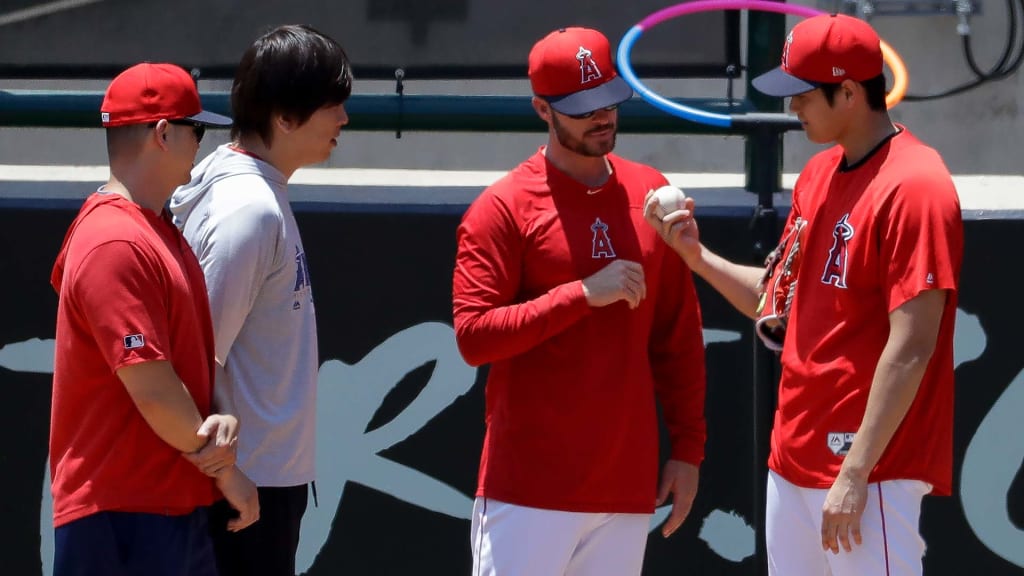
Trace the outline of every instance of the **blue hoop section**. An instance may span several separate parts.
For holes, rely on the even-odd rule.
[[[708,112],[669,100],[656,93],[641,82],[634,72],[631,65],[630,56],[633,46],[638,38],[642,35],[643,29],[638,24],[629,29],[620,42],[617,53],[617,60],[620,74],[627,83],[645,100],[657,108],[663,111],[690,121],[718,127],[728,128],[732,126],[732,117],[728,115]]]
[[[708,112],[667,99],[656,93],[641,82],[633,70],[631,60],[631,52],[635,43],[645,30],[663,22],[680,16],[702,12],[722,10],[756,10],[795,15],[806,17],[822,14],[822,11],[806,6],[788,4],[769,0],[698,0],[690,2],[685,2],[662,9],[646,17],[627,31],[618,46],[616,58],[620,75],[642,98],[657,108],[667,113],[694,122],[724,128],[732,127],[734,118],[730,115]]]

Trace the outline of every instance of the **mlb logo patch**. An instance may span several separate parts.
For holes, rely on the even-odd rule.
[[[124,348],[129,350],[131,349],[142,348],[144,345],[144,336],[141,334],[132,334],[124,337]]]

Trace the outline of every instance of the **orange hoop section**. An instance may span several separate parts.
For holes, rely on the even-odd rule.
[[[906,94],[908,85],[908,74],[907,69],[899,54],[888,44],[883,39],[880,43],[884,61],[888,66],[893,76],[893,85],[886,97],[886,103],[887,109],[891,109],[901,102]]]

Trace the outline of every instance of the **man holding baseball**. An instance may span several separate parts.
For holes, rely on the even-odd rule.
[[[950,493],[952,481],[953,335],[963,243],[959,201],[950,175],[939,155],[887,116],[880,39],[867,23],[848,16],[823,15],[800,22],[788,36],[781,67],[753,80],[754,87],[769,95],[792,98],[790,106],[813,142],[838,144],[810,159],[796,183],[784,238],[793,240],[790,230],[802,224],[799,241],[799,267],[791,271],[797,284],[781,344],[782,373],[771,443],[766,517],[769,572],[774,575],[921,575],[924,546],[918,527],[922,496]],[[730,263],[701,245],[692,199],[682,209],[659,219],[653,199],[646,206],[645,216],[686,263],[743,313],[758,318],[762,269]]]
[[[482,193],[467,211],[457,233],[458,246],[453,283],[454,320],[459,350],[470,365],[490,364],[486,414],[487,429],[472,520],[474,576],[587,575],[627,576],[640,574],[653,508],[672,495],[673,512],[661,530],[667,537],[685,521],[696,492],[705,439],[705,372],[700,313],[691,272],[644,222],[643,201],[646,193],[668,184],[657,170],[611,154],[616,140],[617,106],[631,97],[632,91],[616,73],[607,38],[595,29],[571,28],[556,30],[535,44],[528,59],[534,110],[549,127],[548,144]],[[659,477],[657,401],[661,403],[672,449]]]

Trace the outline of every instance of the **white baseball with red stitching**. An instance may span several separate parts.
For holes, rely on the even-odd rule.
[[[654,194],[654,198],[658,203],[655,213],[659,219],[663,219],[667,215],[683,208],[686,197],[685,193],[677,187],[669,185],[665,185],[657,189]]]

